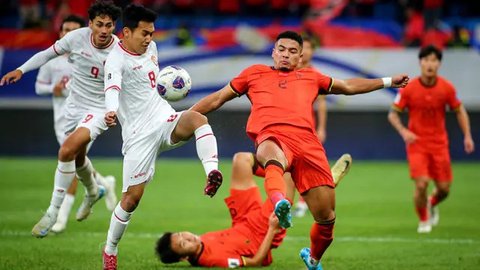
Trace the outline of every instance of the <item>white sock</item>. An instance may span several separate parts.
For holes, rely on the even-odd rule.
[[[218,170],[218,157],[217,142],[210,125],[206,124],[195,130],[196,144],[197,155],[201,161],[205,171],[207,175],[213,170]]]
[[[119,202],[113,212],[112,215],[105,248],[105,252],[110,255],[117,255],[118,251],[118,244],[126,229],[133,213],[134,212],[127,212],[122,209]]]
[[[85,162],[83,166],[78,168],[77,168],[76,172],[79,179],[82,182],[86,189],[87,194],[89,195],[96,194],[98,191],[98,186],[95,179],[93,172],[94,172],[94,169],[92,164],[88,157],[85,157]]]
[[[54,181],[54,187],[51,200],[50,205],[47,212],[56,216],[58,215],[59,208],[60,208],[64,199],[67,190],[74,178],[75,174],[75,161],[70,161],[66,162],[58,161],[57,169],[56,169]]]
[[[75,200],[75,196],[71,194],[67,193],[59,210],[57,221],[58,222],[66,223],[67,220],[74,202]]]

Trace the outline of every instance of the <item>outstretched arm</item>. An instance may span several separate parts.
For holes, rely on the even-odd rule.
[[[388,87],[399,88],[405,87],[408,83],[409,79],[408,75],[403,74],[392,77],[372,79],[360,78],[356,78],[344,80],[338,79],[334,79],[331,91],[331,93],[335,94],[339,94],[352,95],[366,93]]]
[[[253,266],[261,266],[263,261],[267,256],[272,244],[275,234],[279,232],[280,230],[278,219],[272,211],[269,220],[269,227],[264,239],[259,248],[257,252],[253,258],[243,257],[244,266],[252,267]]]
[[[198,112],[202,114],[206,114],[219,108],[226,102],[238,96],[238,95],[232,88],[229,83],[226,86],[219,90],[203,98],[191,107],[190,110]]]
[[[457,120],[462,131],[464,135],[464,148],[466,153],[469,154],[473,152],[474,150],[474,141],[473,141],[470,129],[470,123],[468,114],[466,110],[462,104],[459,109],[456,112]]]

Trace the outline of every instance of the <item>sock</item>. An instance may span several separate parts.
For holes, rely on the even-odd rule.
[[[118,251],[118,244],[126,229],[133,213],[134,212],[127,212],[122,209],[119,202],[113,212],[112,215],[105,248],[105,252],[109,255],[117,255]]]
[[[76,172],[79,179],[83,184],[85,186],[87,194],[90,195],[96,194],[98,191],[98,186],[95,179],[93,172],[94,172],[94,169],[92,164],[88,157],[85,157],[85,161],[84,165],[76,169]]]
[[[67,193],[59,210],[57,221],[58,222],[66,223],[67,220],[72,207],[75,200],[75,196],[71,194]]]
[[[311,228],[310,234],[311,244],[311,256],[314,260],[319,261],[333,240],[333,235],[334,221],[330,224],[322,224],[314,223]]]
[[[286,186],[285,182],[283,178],[284,170],[282,165],[278,161],[274,160],[269,160],[271,161],[267,161],[265,168],[265,179],[264,186],[268,197],[271,201],[274,206],[280,200],[284,199],[286,196]]]
[[[421,222],[425,222],[428,221],[428,211],[426,206],[421,206],[423,207],[416,206],[416,211],[419,218]]]
[[[431,207],[433,207],[437,205],[439,202],[440,204],[440,201],[437,196],[433,195],[431,196],[430,196],[429,200]]]
[[[260,165],[254,155],[254,164],[252,168],[252,171],[254,175],[264,178],[265,176],[265,169],[261,166]]]
[[[47,212],[56,216],[58,215],[59,208],[60,208],[64,199],[67,190],[74,178],[75,174],[75,161],[70,161],[66,162],[58,161],[57,169],[55,173],[54,188],[49,208],[48,208]]]
[[[196,144],[197,155],[201,161],[205,171],[207,176],[212,170],[218,170],[218,157],[217,142],[210,125],[206,124],[195,130]]]

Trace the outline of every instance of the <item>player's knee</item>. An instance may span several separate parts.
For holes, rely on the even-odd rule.
[[[127,212],[133,212],[138,206],[140,201],[140,197],[132,194],[128,195],[128,194],[122,198],[121,205],[122,209],[123,209]]]
[[[184,112],[188,114],[187,116],[189,119],[194,125],[197,128],[206,124],[208,124],[208,119],[206,116],[199,113],[195,111],[187,111],[189,112]]]
[[[321,224],[330,224],[335,222],[336,215],[334,210],[332,209],[321,209],[317,210],[311,210],[313,216],[316,223]]]
[[[254,162],[252,153],[244,152],[238,152],[240,153],[235,153],[233,159],[233,166],[236,167],[250,167],[253,165],[253,161]]]
[[[437,188],[437,197],[441,198],[442,199],[447,198],[450,192],[450,188],[448,187],[444,187],[440,188]]]
[[[70,161],[75,159],[76,153],[75,149],[69,145],[65,144],[60,147],[58,154],[58,159],[61,161]]]

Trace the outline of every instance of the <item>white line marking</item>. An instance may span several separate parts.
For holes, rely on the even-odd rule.
[[[384,237],[367,237],[345,236],[334,237],[334,242],[349,242],[372,243],[418,243],[441,244],[479,244],[480,240],[475,239],[445,238],[413,238],[391,237],[388,236]],[[72,232],[70,231],[63,234],[73,237],[102,237],[106,238],[107,232]],[[31,232],[24,231],[2,230],[0,233],[0,237],[18,237],[31,236]],[[130,237],[148,239],[158,239],[162,234],[148,233],[137,233],[127,232],[124,237]],[[304,242],[308,243],[310,237],[292,236],[287,236],[284,241],[300,242]],[[53,235],[55,233],[49,233]]]

